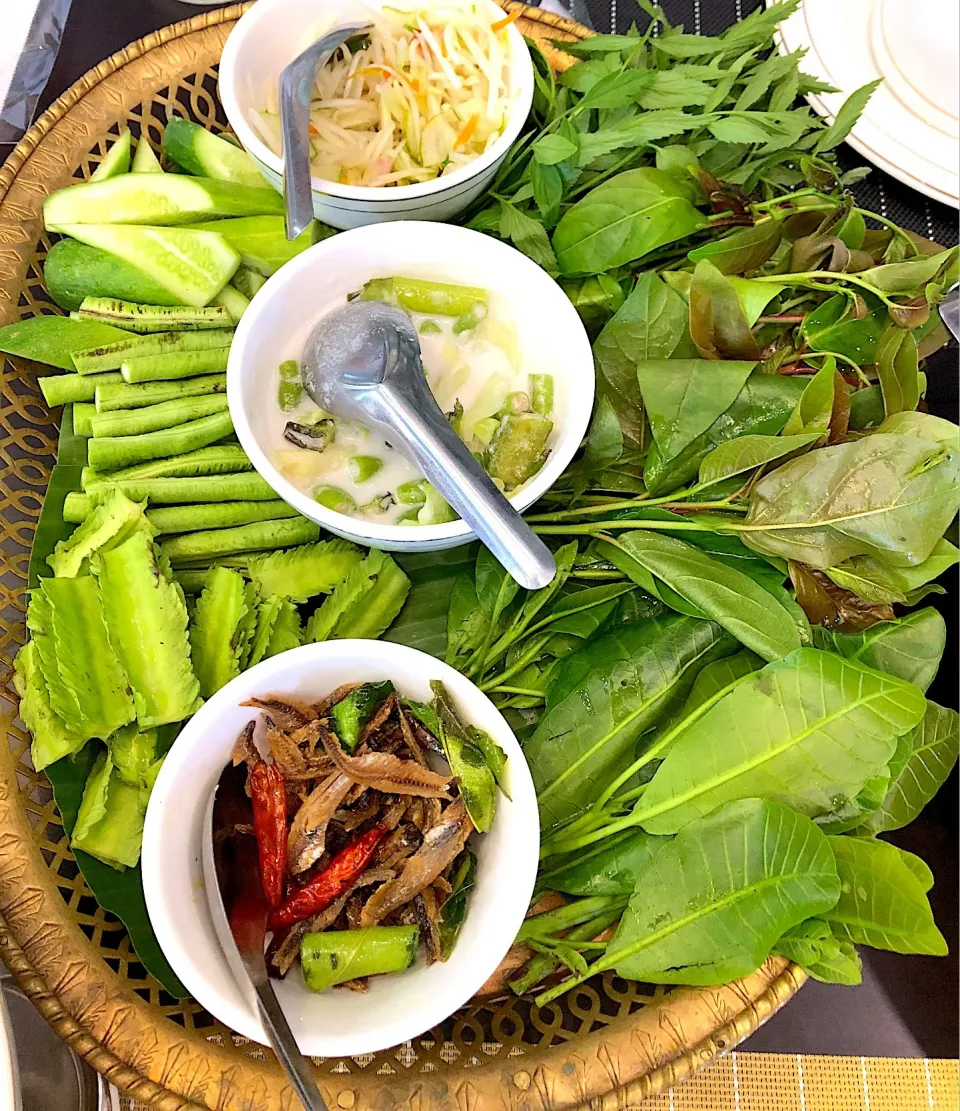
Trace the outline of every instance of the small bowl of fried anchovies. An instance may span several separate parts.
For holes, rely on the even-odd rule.
[[[266,661],[234,680],[207,702],[179,737],[151,798],[144,843],[144,881],[150,915],[164,952],[188,989],[218,1017],[246,1036],[265,1041],[247,982],[217,943],[226,922],[215,895],[233,890],[250,889],[268,907],[265,960],[282,1006],[304,1053],[328,1055],[373,1051],[417,1035],[447,1017],[479,989],[507,951],[526,910],[535,878],[538,834],[534,791],[518,743],[495,707],[465,678],[422,652],[383,642],[341,641],[308,645]],[[184,805],[200,810],[198,837],[213,830],[212,855],[188,843]],[[210,904],[184,895],[198,863]],[[365,658],[362,668],[350,678],[350,661]]]

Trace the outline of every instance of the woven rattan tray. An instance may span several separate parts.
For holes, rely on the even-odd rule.
[[[0,952],[22,986],[57,1032],[108,1079],[156,1111],[198,1107],[227,1111],[277,1111],[298,1106],[272,1055],[234,1036],[194,1003],[170,998],[139,964],[121,924],[97,906],[76,869],[45,778],[33,771],[11,681],[13,659],[25,636],[24,612],[29,550],[57,446],[57,425],[36,388],[36,367],[6,364],[3,380],[0,443],[0,592],[0,694],[6,703],[9,745],[0,747]],[[474,1004],[411,1044],[364,1058],[322,1061],[319,1065],[321,1087],[331,1108],[479,1111],[503,1107],[536,1111],[627,1106],[663,1089],[750,1033],[798,990],[803,974],[779,960],[734,985],[697,991],[645,987],[608,976],[585,985],[560,1004],[539,1010],[513,998]],[[91,174],[118,129],[128,125],[158,145],[161,125],[174,110],[215,128],[224,123],[216,98],[216,67],[224,42],[244,8],[239,5],[197,16],[136,42],[87,73],[33,126],[0,170],[0,325],[50,308],[41,285],[42,260],[49,245],[42,230],[41,203],[47,193]],[[583,38],[588,32],[573,23],[526,7],[519,26],[536,40]]]

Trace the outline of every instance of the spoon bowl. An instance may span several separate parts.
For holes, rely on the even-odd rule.
[[[429,389],[422,365],[419,340],[410,318],[400,308],[374,301],[350,302],[322,316],[309,335],[300,363],[304,388],[320,407],[338,417],[359,422],[378,434],[419,469],[515,579],[527,589],[541,589],[553,579],[556,569],[553,555],[488,476],[446,419]]]

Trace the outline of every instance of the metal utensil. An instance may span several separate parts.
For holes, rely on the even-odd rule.
[[[236,833],[237,824],[249,826],[252,820],[251,804],[245,794],[246,768],[230,763],[222,772],[212,803],[209,827],[218,888],[224,914],[238,957],[255,991],[260,1018],[272,1048],[288,1076],[306,1111],[328,1111],[310,1072],[310,1066],[300,1051],[280,1005],[266,969],[264,946],[268,909],[261,885],[255,838],[246,833]],[[225,950],[229,941],[221,928],[216,931]]]
[[[319,406],[337,416],[356,421],[373,430],[415,464],[517,582],[529,589],[540,589],[551,581],[556,571],[554,557],[492,481],[445,418],[430,391],[423,370],[418,336],[408,316],[400,308],[373,301],[354,301],[322,317],[307,339],[301,363],[304,388]]]
[[[942,320],[955,339],[960,340],[960,287],[954,287],[939,305],[939,312]]]
[[[345,41],[372,28],[369,22],[339,26],[329,31],[305,50],[282,70],[280,78],[279,101],[284,163],[283,176],[286,217],[285,229],[287,238],[292,240],[309,226],[314,217],[312,198],[308,132],[311,95],[317,71]]]

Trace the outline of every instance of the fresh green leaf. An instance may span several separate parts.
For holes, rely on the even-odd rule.
[[[538,887],[577,896],[611,896],[632,894],[639,876],[646,868],[663,841],[640,830],[629,830],[603,841],[587,850],[578,850],[567,859],[550,865],[538,875]]]
[[[636,739],[684,699],[701,667],[734,649],[733,640],[714,623],[673,615],[625,625],[588,643],[564,659],[549,690],[546,709],[524,751],[534,779],[544,827],[555,826],[594,800],[598,786],[615,777],[633,758]]]
[[[889,263],[862,271],[857,275],[858,279],[888,294],[916,293],[956,265],[959,249],[955,247],[932,255],[920,254],[900,262]]]
[[[828,838],[835,854],[841,890],[835,906],[823,913],[835,935],[851,942],[901,953],[920,953],[944,956],[948,950],[946,941],[936,926],[923,886],[899,849],[882,841],[856,837],[834,836]]]
[[[923,392],[922,377],[919,371],[917,345],[912,333],[891,323],[881,335],[876,346],[876,363],[883,396],[885,415],[889,417],[900,412],[909,412],[915,410]]]
[[[894,621],[876,623],[861,633],[850,634],[819,628],[815,628],[815,642],[818,647],[856,661],[875,669],[894,675],[926,691],[936,675],[946,644],[946,626],[943,618],[937,610],[928,607],[911,613]]]
[[[648,111],[625,121],[616,126],[605,127],[581,136],[579,162],[580,166],[588,166],[597,159],[616,150],[638,147],[697,129],[702,125],[702,117],[679,109],[663,109],[655,111]]]
[[[686,823],[733,799],[756,797],[778,800],[811,817],[835,810],[838,798],[855,798],[866,782],[884,770],[895,750],[897,737],[916,726],[925,712],[925,701],[917,687],[832,654],[803,647],[744,680],[677,737],[634,812],[637,823],[652,834],[674,833]]]
[[[725,236],[712,240],[688,252],[688,258],[696,264],[707,258],[723,275],[735,275],[759,268],[769,260],[780,243],[783,232],[782,222],[775,219],[766,219],[751,227],[740,228]]]
[[[535,161],[544,165],[552,165],[567,160],[578,153],[576,144],[558,134],[548,134],[537,140],[532,146]]]
[[[861,962],[854,946],[849,941],[841,941],[834,937],[828,922],[818,918],[811,918],[791,928],[776,943],[775,952],[797,963],[810,975],[821,982],[857,985],[863,980]]]
[[[700,464],[699,481],[700,485],[710,485],[736,475],[744,473],[807,447],[819,438],[817,432],[809,432],[796,435],[782,434],[778,436],[746,435],[719,445],[710,452]]]
[[[555,275],[558,271],[558,264],[545,230],[542,224],[507,202],[501,201],[500,230],[501,237],[508,239],[520,250],[548,272]]]
[[[687,312],[683,299],[653,272],[641,274],[629,296],[601,332],[594,345],[594,355],[602,386],[601,392],[607,395],[616,412],[625,436],[637,443],[643,443],[644,422],[640,389],[637,376],[637,363],[653,359],[668,359],[680,344],[687,330]]]
[[[836,360],[828,356],[819,371],[808,381],[794,411],[783,428],[782,435],[791,437],[813,432],[818,437],[825,437],[829,430],[834,404],[836,373]]]
[[[640,360],[636,371],[643,403],[660,456],[667,461],[671,460],[702,434],[729,408],[740,393],[756,364],[752,362],[728,360],[684,359]]]
[[[913,596],[960,560],[958,549],[947,540],[941,539],[927,559],[914,567],[892,567],[870,556],[854,557],[834,567],[826,568],[825,573],[839,586],[854,592],[866,601],[876,604],[910,603]]]
[[[819,449],[783,465],[757,483],[752,492],[749,512],[740,535],[749,546],[763,553],[794,559],[819,568],[832,567],[852,557],[867,554],[899,566],[917,565],[929,557],[956,511],[959,453],[945,445],[908,436],[873,434],[862,439]]]
[[[862,302],[861,309],[866,307],[866,314],[859,316],[855,315],[856,304],[841,293],[827,299],[807,315],[801,327],[801,334],[813,351],[827,353],[832,352],[852,360],[860,365],[868,365],[875,362],[876,345],[887,324],[888,319],[884,305],[868,293]]]
[[[650,866],[642,873],[620,926],[600,964],[615,969],[623,977],[657,983],[721,984],[757,969],[763,962],[779,937],[794,925],[833,906],[839,893],[836,865],[827,839],[810,820],[773,801],[749,799],[727,804],[708,816],[693,821],[660,847]]]
[[[716,446],[747,434],[775,435],[781,430],[804,388],[803,382],[795,377],[755,374],[748,378],[743,388],[728,409],[718,417],[708,429],[694,440],[672,460],[665,460],[654,441],[648,452],[644,469],[644,481],[649,492],[658,495],[677,488],[696,476],[700,462]]]
[[[659,247],[683,238],[705,225],[704,217],[687,201],[683,188],[668,175],[651,168],[643,168],[618,174],[593,189],[564,214],[554,233],[553,246],[561,271],[568,274],[599,273],[641,258]]]
[[[608,396],[601,395],[595,407],[587,437],[583,460],[585,468],[591,471],[603,470],[622,456],[624,446],[623,433],[612,403]]]
[[[767,660],[778,660],[802,645],[792,618],[783,608],[773,603],[769,593],[743,573],[714,559],[691,545],[660,533],[636,530],[615,541],[603,542],[599,549],[618,567],[636,581],[635,564],[664,583],[708,617],[717,622],[741,643]]]
[[[696,263],[689,291],[690,333],[703,359],[759,361],[760,352],[735,287],[707,258]]]
[[[833,149],[846,139],[858,120],[871,96],[881,82],[879,78],[862,86],[850,94],[838,110],[832,123],[816,144],[815,153],[819,154]]]
[[[903,767],[893,781],[881,805],[864,823],[865,829],[874,834],[903,828],[915,819],[944,783],[957,762],[960,743],[960,716],[953,710],[928,701],[925,715],[922,721],[909,736],[908,757]]]

